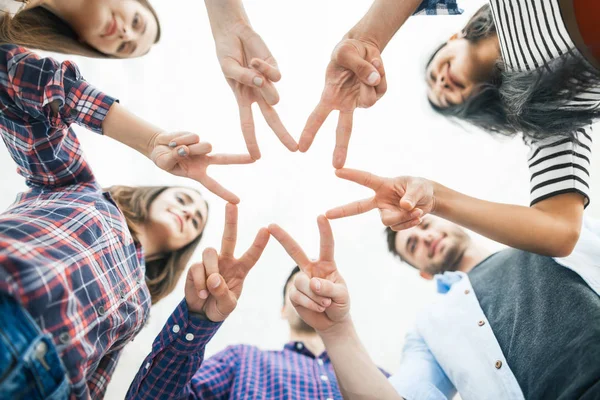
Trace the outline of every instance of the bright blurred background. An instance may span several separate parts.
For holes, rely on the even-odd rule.
[[[425,97],[424,66],[434,47],[461,28],[484,0],[464,0],[459,3],[466,12],[461,16],[411,17],[383,52],[389,91],[373,108],[355,112],[353,134],[346,166],[370,171],[383,176],[408,175],[422,176],[481,199],[527,205],[529,198],[529,177],[526,161],[527,149],[519,139],[499,140],[472,129],[467,129],[432,112]],[[161,42],[144,58],[124,61],[104,61],[75,58],[87,80],[118,99],[129,109],[166,130],[188,130],[211,142],[216,152],[245,152],[245,146],[239,126],[237,105],[217,62],[204,3],[196,0],[154,1],[164,30]],[[309,153],[289,153],[273,134],[255,106],[255,119],[262,160],[250,166],[215,166],[208,172],[242,199],[239,209],[238,255],[250,245],[258,229],[275,221],[291,233],[311,257],[317,255],[319,240],[315,217],[332,207],[369,196],[369,190],[336,178],[331,163],[338,114],[332,114],[320,131]],[[352,314],[366,348],[378,364],[392,373],[399,365],[404,336],[419,309],[434,297],[434,286],[387,252],[385,237],[377,211],[333,223],[337,263],[349,286],[352,299]],[[245,7],[255,30],[262,36],[279,63],[284,78],[276,85],[282,99],[275,109],[290,132],[297,140],[308,116],[317,103],[323,88],[325,68],[335,44],[367,11],[371,1],[309,0],[298,2],[268,0],[245,0]],[[273,238],[263,256],[248,277],[238,307],[207,347],[207,357],[231,344],[246,343],[266,349],[280,349],[288,339],[287,323],[280,318],[282,284],[295,264]],[[203,241],[193,261],[199,261],[202,248],[220,245],[225,203],[194,182],[178,179],[157,169],[149,160],[114,141],[76,128],[88,159],[101,185],[185,185],[200,188],[210,203],[211,213]],[[105,398],[122,399],[145,356],[150,352],[152,341],[183,296],[182,284],[173,293],[153,308],[148,326],[124,350]],[[0,151],[2,178],[0,209],[6,209],[26,187],[7,151]],[[586,213],[600,217],[600,178],[594,175],[592,202]],[[501,249],[500,245],[478,237],[489,249]],[[598,164],[600,151],[596,143],[595,160]]]

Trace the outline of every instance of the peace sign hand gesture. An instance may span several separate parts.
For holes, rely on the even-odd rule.
[[[239,203],[239,198],[216,181],[207,174],[207,168],[211,165],[249,164],[255,162],[248,154],[220,154],[208,155],[212,150],[211,143],[201,142],[198,135],[186,132],[176,132],[174,133],[161,133],[155,137],[151,146],[150,159],[160,168],[174,175],[190,178],[200,183],[216,195],[233,204]]]
[[[350,203],[327,211],[326,216],[330,219],[336,219],[361,214],[376,208],[380,209],[381,222],[395,231],[407,229],[420,224],[422,216],[435,211],[436,201],[433,182],[425,179],[405,176],[394,178],[383,178],[367,172],[350,169],[341,169],[336,171],[337,176],[369,188],[375,191],[375,195],[370,198]]]
[[[204,249],[202,262],[194,265],[188,271],[185,287],[185,298],[190,311],[204,315],[213,322],[219,322],[225,320],[233,311],[241,294],[244,281],[248,273],[257,262],[268,242],[270,236],[267,228],[261,228],[257,234],[253,244],[239,259],[234,257],[237,234],[237,207],[232,204],[226,204],[225,225],[220,254],[213,248]]]
[[[320,233],[320,255],[318,260],[312,261],[308,258],[302,249],[288,233],[276,224],[269,225],[269,230],[298,265],[301,271],[296,277],[289,293],[291,302],[302,319],[318,332],[324,332],[349,319],[350,301],[345,281],[339,273],[334,260],[334,239],[329,221],[323,216],[319,216],[317,220]]]

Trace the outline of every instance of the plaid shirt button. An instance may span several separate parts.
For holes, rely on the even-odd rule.
[[[121,299],[125,299],[126,295],[126,294],[123,290],[120,294]]]
[[[185,337],[187,341],[192,341],[194,339],[194,335],[191,333],[187,333]]]
[[[323,382],[324,380],[324,382],[329,380],[329,378],[325,375],[321,375],[320,378]]]
[[[72,109],[70,110],[70,114],[72,117],[76,117],[78,115],[78,111],[76,109]]]
[[[304,346],[303,345],[302,343],[298,343],[297,342],[296,347],[298,350],[302,350]]]
[[[68,344],[70,340],[70,336],[68,332],[64,332],[59,335],[59,339],[62,344]]]
[[[318,365],[323,366],[323,364],[324,364],[322,359],[318,359],[317,361]]]
[[[175,333],[177,333],[181,330],[180,329],[179,325],[175,324],[172,328],[172,331]]]
[[[101,305],[98,309],[98,314],[99,316],[103,316],[105,313],[106,312],[104,307],[102,306]]]

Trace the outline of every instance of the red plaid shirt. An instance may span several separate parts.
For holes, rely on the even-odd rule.
[[[61,63],[49,58],[41,58],[25,49],[14,45],[0,45],[0,133],[12,157],[18,165],[18,172],[26,178],[30,191],[20,194],[13,205],[0,216],[0,292],[10,294],[27,309],[42,330],[53,337],[71,383],[71,398],[102,398],[122,348],[139,332],[147,318],[151,302],[145,279],[145,270],[141,249],[133,241],[124,217],[108,194],[103,193],[83,155],[79,142],[69,126],[74,122],[100,134],[102,122],[114,101],[83,80],[75,64],[68,62]]]

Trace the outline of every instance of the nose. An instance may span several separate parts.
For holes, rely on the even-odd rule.
[[[438,86],[441,89],[439,90],[446,89],[451,89],[451,87],[448,82],[447,78],[442,74],[439,74],[437,82]]]

